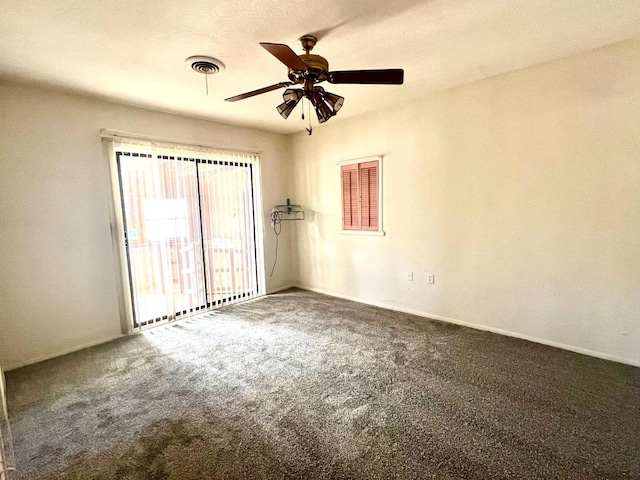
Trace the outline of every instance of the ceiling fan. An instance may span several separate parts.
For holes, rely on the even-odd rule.
[[[283,95],[284,102],[276,107],[281,116],[286,119],[302,98],[307,98],[314,107],[320,124],[332,118],[342,106],[345,98],[327,91],[317,84],[326,81],[333,84],[376,84],[399,85],[403,83],[404,75],[404,69],[364,70],[330,71],[328,61],[320,55],[310,53],[317,41],[316,36],[306,35],[297,40],[306,53],[298,56],[289,46],[284,44],[268,43],[259,44],[288,67],[288,76],[290,81],[282,82],[225,99],[226,101],[233,102],[282,88],[300,84],[303,88],[287,88]]]

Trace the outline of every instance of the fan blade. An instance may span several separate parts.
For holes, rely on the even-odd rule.
[[[259,44],[268,51],[289,68],[295,71],[307,71],[307,66],[290,47],[284,44],[266,43],[263,42]]]
[[[330,83],[337,84],[385,84],[398,85],[403,84],[404,74],[404,69],[388,69],[384,70],[361,70],[339,71],[328,72],[327,79]]]
[[[252,97],[260,94],[265,93],[285,87],[291,86],[293,84],[290,82],[280,82],[280,83],[252,91],[248,92],[225,99],[225,101],[232,102]]]

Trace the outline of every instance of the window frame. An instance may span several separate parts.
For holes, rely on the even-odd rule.
[[[385,235],[383,228],[383,209],[382,204],[383,184],[382,180],[383,170],[383,156],[372,156],[336,162],[339,167],[340,191],[340,207],[341,211],[340,218],[340,233],[351,235],[367,235],[380,236]],[[377,229],[363,229],[361,225],[356,229],[344,229],[344,202],[343,175],[343,166],[358,165],[358,173],[357,177],[358,187],[358,192],[360,192],[360,165],[365,163],[376,162],[377,166],[378,221]],[[357,209],[360,217],[360,204]]]

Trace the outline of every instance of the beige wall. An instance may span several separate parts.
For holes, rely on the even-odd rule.
[[[291,173],[294,198],[306,208],[308,221],[296,223],[295,254],[299,285],[367,302],[475,325],[640,365],[640,40],[636,39],[573,57],[436,94],[386,112],[326,124],[312,133],[293,135]],[[380,154],[384,156],[383,200],[385,237],[340,235],[340,189],[338,161]],[[435,273],[436,285],[426,284],[426,273]],[[414,282],[405,280],[412,270]]]
[[[289,197],[306,209],[307,221],[286,224],[281,239],[278,267],[266,287],[272,292],[291,283],[371,303],[478,326],[640,365],[640,108],[640,39],[422,98],[391,111],[345,120],[335,119],[308,134],[285,136],[176,116],[12,84],[0,84],[0,350],[0,363],[11,368],[120,335],[119,270],[113,247],[112,202],[108,163],[98,133],[106,128],[222,147],[262,150],[266,270],[271,270],[275,237],[269,227],[269,209]],[[340,235],[339,160],[384,154],[383,200],[385,237]],[[436,285],[426,284],[426,273],[436,274]],[[414,272],[414,282],[406,281],[407,272]]]
[[[0,363],[10,368],[118,336],[121,332],[118,292],[121,282],[112,242],[112,202],[109,166],[99,134],[101,128],[106,128],[193,143],[200,143],[227,148],[259,149],[261,154],[265,233],[265,258],[269,268],[273,260],[274,238],[268,222],[272,205],[284,202],[288,195],[287,161],[290,156],[285,136],[155,112],[91,99],[9,84],[0,84],[0,227],[1,233],[0,266]],[[288,230],[281,236],[279,262],[274,277],[267,282],[268,292],[291,284],[290,265],[290,239]]]

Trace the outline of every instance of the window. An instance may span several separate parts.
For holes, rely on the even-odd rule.
[[[377,232],[382,233],[381,211],[381,190],[380,186],[381,162],[380,157],[369,158],[351,161],[341,162],[342,212],[342,227],[343,231]]]

